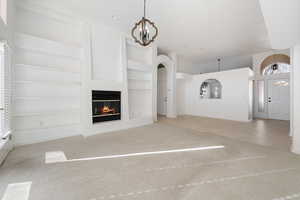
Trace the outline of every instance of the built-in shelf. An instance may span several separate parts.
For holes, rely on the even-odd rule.
[[[56,67],[40,66],[33,65],[23,64],[15,64],[16,67],[24,68],[33,69],[31,70],[45,71],[49,71],[60,72],[69,73],[80,74],[80,72],[78,71],[73,71],[62,68]]]
[[[140,88],[142,89],[136,88],[130,88],[127,90],[132,91],[139,91],[143,92],[143,91],[147,92],[151,92],[152,90],[153,89],[148,89],[144,88],[146,89]]]
[[[61,110],[53,111],[44,112],[28,113],[29,112],[15,113],[14,112],[13,117],[27,117],[40,116],[44,116],[55,115],[69,113],[80,113],[80,109],[69,109],[65,110]]]
[[[97,115],[93,115],[93,118],[101,117],[114,116],[121,115],[121,113],[116,113],[114,114],[109,114]]]
[[[43,84],[48,85],[46,84],[51,85],[81,85],[81,82],[79,81],[50,81],[34,80],[21,80],[23,81],[19,80],[21,81],[16,81],[13,83],[18,84]]]
[[[122,100],[94,100],[91,102],[120,102]]]
[[[153,57],[155,53],[151,47],[142,47],[135,43],[130,39],[126,38],[126,48],[127,52],[126,56],[127,62],[127,84],[128,92],[128,116],[130,120],[136,120],[136,121],[149,119],[148,118],[149,115],[151,120],[152,117],[152,110],[153,102],[152,104],[153,78]]]
[[[39,54],[52,57],[58,57],[65,58],[70,60],[74,60],[79,62],[81,59],[77,57],[62,55],[63,54],[58,54],[45,51],[39,50],[41,49],[37,49],[26,47],[17,47],[19,46],[15,47],[19,50],[30,52],[35,54]]]
[[[79,44],[67,42],[50,38],[49,38],[38,36],[35,34],[30,33],[26,32],[27,33],[18,31],[16,34],[17,35],[22,35],[26,37],[26,36],[28,37],[35,38],[39,40],[42,40],[62,45],[69,47],[80,49],[83,47]]]
[[[147,73],[134,71],[128,70],[127,77],[128,75],[128,80],[144,81],[152,81],[152,73]]]
[[[133,81],[143,81],[150,82],[152,81],[147,78],[143,78],[133,77],[128,77],[129,82],[130,80]]]
[[[149,52],[149,49],[145,48],[146,47],[141,46],[137,43],[130,39],[127,39],[126,41],[128,46],[129,44],[131,48],[132,47],[133,47],[139,50],[139,51],[143,51],[147,53]]]
[[[128,60],[128,68],[129,70],[133,70],[145,72],[152,72],[152,66],[148,64],[143,63],[136,61],[132,60]]]
[[[79,99],[82,97],[78,96],[53,96],[37,97],[27,97],[20,96],[16,97],[13,97],[13,100],[16,101],[38,101],[43,100],[41,101],[52,100],[57,100],[66,99],[70,100],[75,99]]]
[[[128,87],[129,89],[144,90],[152,90],[152,83],[151,81],[139,80],[128,80]]]

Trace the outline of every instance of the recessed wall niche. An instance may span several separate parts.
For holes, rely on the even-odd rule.
[[[219,80],[213,79],[206,79],[202,84],[200,88],[200,98],[203,99],[221,99],[222,97],[222,85]]]

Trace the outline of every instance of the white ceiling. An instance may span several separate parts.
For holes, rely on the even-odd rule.
[[[300,0],[290,0],[283,3],[281,0],[260,0],[260,4],[263,11],[265,20],[269,33],[271,44],[273,49],[286,49],[294,46],[295,45],[300,43]]]
[[[148,17],[155,22],[159,29],[158,45],[161,51],[168,52],[173,51],[186,58],[194,62],[206,62],[217,57],[225,57],[243,55],[249,55],[270,49],[270,44],[264,20],[260,8],[259,0],[148,0]],[[142,17],[143,5],[143,0],[36,0],[40,3],[46,3],[60,10],[67,9],[75,14],[95,19],[110,25],[114,26],[123,31],[129,33],[134,23]]]

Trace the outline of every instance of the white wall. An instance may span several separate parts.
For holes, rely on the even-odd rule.
[[[195,63],[191,61],[189,61],[189,59],[184,58],[180,56],[178,59],[178,67],[177,72],[187,73],[194,74],[199,74],[201,73],[201,69],[198,63]]]
[[[183,101],[181,98],[180,102],[185,101],[185,106],[181,106],[180,113],[185,114],[197,116],[226,119],[228,120],[243,121],[247,122],[247,121],[251,120],[251,96],[250,96],[252,89],[249,85],[250,82],[249,79],[253,74],[249,68],[244,68],[240,69],[233,70],[214,73],[210,73],[199,75],[193,75],[186,79],[185,83],[181,80],[177,80],[180,86],[177,91],[178,92],[177,97],[184,96],[186,97]],[[220,81],[222,85],[223,89],[222,94],[222,99],[200,99],[200,87],[203,82],[208,79],[216,79]],[[182,89],[184,83],[186,88],[186,90]],[[186,108],[185,112],[181,111]]]
[[[102,24],[93,23],[91,28],[92,52],[92,60],[93,64],[92,73],[92,80],[103,80],[121,82],[123,78],[122,75],[123,74],[121,62],[121,33],[115,29],[106,26]]]
[[[223,71],[235,69],[248,67],[252,68],[252,57],[250,56],[233,56],[235,57],[231,57],[221,58],[220,67],[221,71]],[[210,62],[200,65],[201,70],[202,68],[202,73],[218,72],[218,64],[217,60],[214,61]]]
[[[181,78],[177,78],[176,84],[177,82],[177,90],[176,94],[177,102],[176,107],[177,105],[177,114],[180,115],[185,115],[186,113],[187,107],[186,109],[187,103],[187,99],[185,98],[187,94],[186,95],[187,89],[187,80],[183,78],[179,77]]]
[[[192,74],[201,74],[206,73],[217,72],[218,70],[218,64],[217,59],[212,61],[209,61],[204,63],[196,62],[192,62],[187,59],[180,57],[179,58],[178,68],[177,72],[187,73]],[[240,68],[244,68],[249,66],[252,67],[252,56],[233,56],[235,57],[230,57],[222,58],[221,61],[221,71],[230,70]]]

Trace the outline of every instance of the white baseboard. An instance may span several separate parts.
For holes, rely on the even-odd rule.
[[[7,139],[5,140],[0,140],[0,165],[2,164],[10,151],[12,150],[13,146],[11,140]]]
[[[173,114],[169,114],[171,115],[167,115],[167,118],[173,118],[173,119],[177,118],[177,115]]]
[[[293,145],[292,144],[291,151],[291,152],[296,154],[300,155],[300,150],[299,146],[298,148]]]

